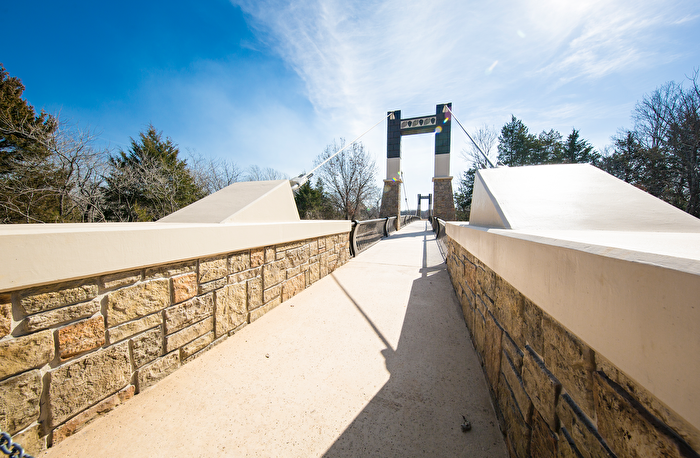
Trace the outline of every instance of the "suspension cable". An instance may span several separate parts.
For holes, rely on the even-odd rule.
[[[477,144],[454,114],[454,113],[449,106],[445,105],[445,106],[455,120],[477,149],[483,156],[491,168],[495,168],[495,167],[488,157],[481,149],[478,144]]]
[[[405,185],[405,175],[403,171],[401,171],[401,179],[404,191],[405,200],[407,208],[406,206],[406,208],[410,215],[410,208],[407,197],[407,193]]]
[[[305,174],[303,173],[296,177],[291,179],[290,183],[292,186],[292,191],[297,189],[308,181],[316,170],[323,166],[326,163],[358,141],[361,138],[372,130],[386,119],[394,113],[390,112],[386,116],[382,118],[375,124],[360,135],[351,142],[329,157],[315,167],[309,172]]]

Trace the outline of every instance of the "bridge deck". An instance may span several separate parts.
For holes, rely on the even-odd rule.
[[[488,395],[487,387],[438,248],[426,222],[415,222],[367,251],[192,362],[42,455],[47,457],[208,456],[317,456],[338,457],[381,456],[385,457],[432,456],[503,457],[507,454]],[[462,414],[473,424],[471,432],[461,432]]]

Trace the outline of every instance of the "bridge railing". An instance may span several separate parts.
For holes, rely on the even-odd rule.
[[[446,236],[446,225],[445,221],[439,218],[435,217],[431,217],[431,223],[433,231],[435,234],[436,240],[444,259],[447,255],[447,247],[445,238]]]
[[[387,237],[397,230],[397,217],[387,217],[383,218],[361,221],[354,220],[350,236],[350,248],[352,256],[356,256],[363,251],[367,249],[385,237]],[[420,217],[413,215],[403,215],[398,217],[399,229],[412,222],[420,219]]]

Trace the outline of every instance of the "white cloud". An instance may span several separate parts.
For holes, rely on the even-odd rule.
[[[340,135],[349,139],[363,131],[392,109],[401,109],[405,117],[429,114],[436,103],[454,101],[455,112],[468,128],[486,123],[500,125],[519,110],[547,113],[541,119],[559,116],[560,124],[583,124],[593,85],[614,75],[621,80],[637,72],[647,71],[677,56],[663,47],[664,28],[694,20],[699,8],[693,0],[675,0],[661,3],[650,0],[541,0],[484,2],[396,0],[379,1],[341,0],[319,0],[304,2],[231,0],[243,9],[260,35],[303,80],[307,96],[317,113],[319,126],[328,133],[327,142]],[[363,140],[376,156],[381,171],[384,167],[385,133],[375,131]],[[468,141],[461,132],[453,130],[453,152],[458,152]],[[424,181],[428,182],[432,170],[423,170]],[[533,126],[534,131],[555,127]],[[601,89],[600,97],[610,97]],[[409,152],[414,142],[407,142]],[[423,143],[414,148],[427,148]]]

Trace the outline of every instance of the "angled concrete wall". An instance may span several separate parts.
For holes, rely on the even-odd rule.
[[[700,221],[590,166],[566,165],[483,170],[476,178],[471,224],[448,223],[449,269],[475,343],[482,355],[488,379],[508,431],[513,456],[574,448],[584,456],[696,456],[700,446],[700,368],[692,357],[700,351],[697,327],[700,322],[700,307],[695,305],[700,297]]]

